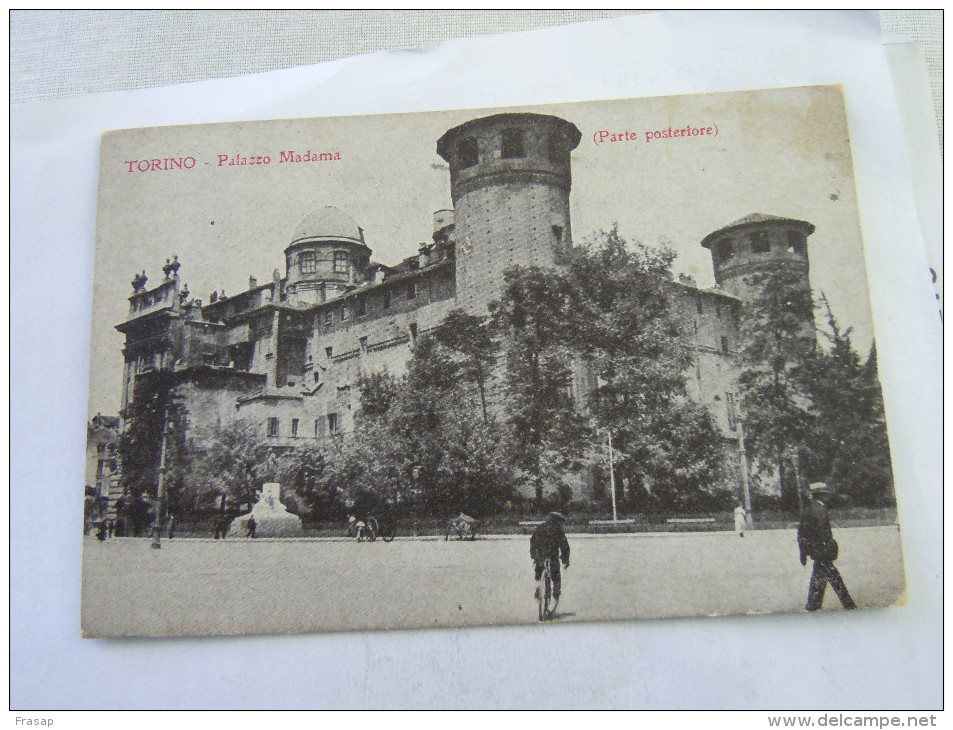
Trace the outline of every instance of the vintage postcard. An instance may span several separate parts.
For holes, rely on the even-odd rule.
[[[820,86],[686,96],[392,115],[282,120],[111,131],[102,139],[95,262],[83,557],[82,632],[87,637],[216,635],[520,624],[886,607],[905,601],[905,577],[842,89]]]

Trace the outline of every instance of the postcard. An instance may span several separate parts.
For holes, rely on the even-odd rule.
[[[82,630],[85,637],[225,635],[500,625],[873,608],[904,603],[905,577],[844,102],[839,86],[819,86],[524,107],[148,128],[107,132],[102,139],[95,262],[83,555]]]

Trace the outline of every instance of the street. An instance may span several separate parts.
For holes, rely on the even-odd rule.
[[[534,583],[528,536],[492,536],[472,542],[429,538],[398,538],[393,542],[360,543],[345,539],[245,540],[163,539],[161,551],[150,548],[149,539],[113,539],[103,542],[87,537],[84,542],[82,626],[86,637],[212,635],[536,623]],[[555,622],[800,611],[804,606],[812,563],[800,566],[794,530],[748,531],[743,539],[730,532],[665,534],[569,535],[572,552],[571,567],[563,573],[563,592]],[[899,530],[894,526],[834,529],[840,545],[839,570],[859,607],[884,607],[897,602],[905,590]],[[823,610],[841,610],[837,598],[828,590]]]

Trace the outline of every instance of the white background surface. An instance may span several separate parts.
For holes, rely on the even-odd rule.
[[[11,513],[11,705],[14,709],[455,707],[822,709],[927,709],[941,706],[941,622],[940,331],[903,154],[901,133],[875,14],[840,13],[684,14],[644,16],[449,43],[429,51],[380,54],[309,67],[170,88],[126,92],[16,105],[12,108],[11,259],[12,434]],[[166,124],[520,104],[841,82],[846,95],[901,518],[909,588],[909,606],[884,611],[448,631],[161,641],[81,641],[78,634],[81,494],[74,486],[83,470],[91,270],[99,134],[105,129]]]

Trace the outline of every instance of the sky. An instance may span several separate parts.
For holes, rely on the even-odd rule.
[[[247,288],[250,275],[267,282],[276,267],[284,277],[284,252],[300,219],[328,204],[343,210],[363,228],[375,261],[393,265],[431,239],[433,211],[451,208],[449,169],[436,152],[436,141],[447,129],[474,118],[504,111],[530,111],[560,116],[577,125],[583,137],[572,155],[571,219],[575,243],[617,223],[623,237],[650,245],[666,242],[677,251],[674,272],[692,274],[702,289],[714,285],[710,252],[699,245],[707,234],[754,212],[810,221],[817,229],[807,241],[814,295],[826,295],[841,326],[852,327],[854,347],[865,356],[873,336],[847,126],[840,88],[824,86],[527,107],[232,123],[114,131],[104,134],[101,151],[93,298],[89,413],[116,414],[121,394],[123,336],[113,328],[127,317],[132,275],[145,269],[151,287],[160,282],[165,259],[178,255],[181,278],[195,297],[205,300],[214,289],[232,296]],[[340,154],[340,159],[321,162],[280,163],[281,151]],[[717,134],[647,139],[646,132],[672,129],[717,129]],[[183,168],[140,171],[138,160],[184,159]],[[240,157],[264,164],[229,165],[228,160]],[[615,143],[599,132],[622,133]]]

